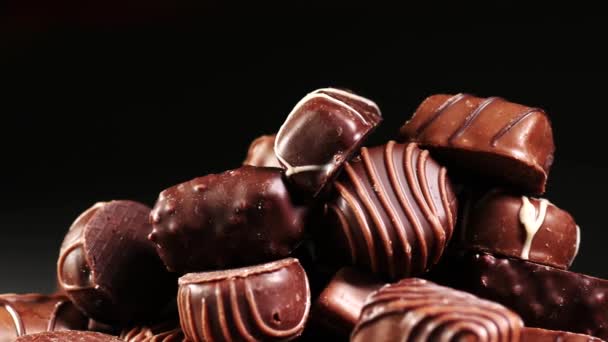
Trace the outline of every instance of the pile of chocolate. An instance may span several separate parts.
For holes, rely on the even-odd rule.
[[[579,248],[580,231],[571,215],[544,199],[529,197],[543,194],[553,159],[554,145],[550,120],[543,110],[516,104],[498,97],[480,98],[468,94],[436,95],[427,98],[399,131],[398,139],[373,148],[362,145],[382,120],[377,104],[349,91],[327,88],[314,91],[297,103],[276,135],[261,136],[251,144],[244,166],[222,173],[199,177],[163,190],[153,208],[125,199],[95,204],[76,219],[63,240],[57,264],[58,293],[51,295],[0,295],[0,341],[272,341],[289,340],[424,341],[597,341],[608,338],[608,281],[567,271]]]

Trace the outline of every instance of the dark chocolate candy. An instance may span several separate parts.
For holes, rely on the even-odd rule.
[[[178,305],[182,329],[187,338],[193,342],[212,341],[268,341],[287,340],[300,336],[306,323],[310,307],[310,293],[306,274],[296,258],[288,258],[269,263],[243,268],[212,272],[187,274],[179,279]]]
[[[527,260],[559,268],[566,269],[571,265],[578,251],[580,236],[579,228],[570,214],[552,204],[548,200],[513,195],[501,190],[496,189],[488,192],[477,200],[472,200],[465,204],[465,209],[461,223],[462,245],[470,249]]]
[[[104,323],[127,323],[148,317],[164,307],[175,295],[175,290],[177,286],[176,277],[167,272],[157,254],[153,245],[146,238],[152,227],[148,222],[150,209],[142,204],[130,201],[111,201],[94,205],[77,218],[66,235],[62,245],[57,265],[58,280],[63,290],[79,309],[92,318]]]
[[[475,341],[479,342],[502,341],[519,341],[523,324],[521,317],[499,304],[481,299],[470,294],[445,287],[417,278],[408,278],[393,284],[386,285],[369,297],[363,309],[360,319],[351,336],[351,342],[414,341]]]
[[[366,299],[371,293],[379,289],[383,284],[372,276],[361,272],[353,268],[347,267],[338,271],[324,290],[317,299],[313,307],[312,319],[318,324],[335,333],[343,337],[348,337],[356,324]]]
[[[276,167],[280,168],[281,166],[274,152],[274,147],[276,135],[275,134],[271,135],[263,135],[255,139],[251,144],[248,150],[246,158],[243,162],[243,165],[248,165],[262,167]]]
[[[89,320],[63,295],[51,295],[49,296],[37,294],[4,294],[0,296],[0,342],[13,342],[17,337],[30,334],[47,331],[70,330],[86,330]]]
[[[65,330],[67,331],[46,332],[28,335],[17,338],[14,342],[124,342],[113,336],[96,332],[77,331],[71,330]]]
[[[120,333],[119,338],[121,340],[129,342],[182,342],[186,340],[178,324],[159,324],[161,325],[149,326],[142,326],[125,329]]]
[[[311,92],[296,104],[277,134],[275,144],[275,152],[278,159],[285,169],[287,178],[301,190],[314,197],[322,191],[326,184],[336,177],[343,165],[359,148],[368,136],[382,120],[380,111],[375,103],[367,99],[347,91],[331,88],[324,88]]]
[[[567,332],[562,331],[548,330],[536,328],[524,328],[522,331],[521,342],[602,342],[603,340],[588,335],[578,334]]]
[[[453,232],[456,218],[457,202],[445,169],[429,157],[428,151],[419,149],[416,144],[397,144],[392,141],[385,145],[371,148],[362,148],[360,156],[345,164],[344,173],[334,182],[336,197],[326,205],[328,226],[323,238],[338,258],[347,258],[353,264],[390,279],[397,279],[423,273],[438,261]]]
[[[280,169],[245,166],[238,169],[197,178],[162,191],[151,214],[154,229],[149,238],[156,243],[158,252],[168,269],[182,274],[191,271],[200,271],[242,266],[279,259],[288,256],[301,242],[304,235],[305,219],[307,211],[306,207],[297,205],[288,192]]]
[[[479,175],[515,185],[524,190],[534,193],[543,193],[552,162],[555,149],[550,121],[542,109],[533,108],[513,103],[497,97],[483,99],[466,94],[448,95],[432,95],[422,102],[411,119],[402,126],[400,134],[405,141],[413,141],[429,148],[450,162],[450,166],[454,165]]]

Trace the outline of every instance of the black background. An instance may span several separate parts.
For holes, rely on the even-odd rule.
[[[606,113],[605,56],[601,50],[606,41],[601,24],[603,19],[579,8],[519,8],[509,5],[389,7],[352,4],[309,2],[288,7],[274,3],[242,5],[179,1],[108,1],[8,2],[0,6],[0,119],[0,292],[53,291],[55,263],[62,237],[76,215],[97,201],[122,198],[140,200],[152,206],[161,189],[197,176],[239,166],[250,141],[261,134],[276,131],[293,105],[309,91],[324,86],[347,87],[378,102],[386,118],[369,143],[376,144],[392,138],[420,101],[434,93],[468,92],[482,96],[498,95],[519,103],[546,108],[553,122],[557,151],[546,197],[573,214],[582,228],[582,245],[574,270],[608,278],[605,221],[608,189],[604,117]]]

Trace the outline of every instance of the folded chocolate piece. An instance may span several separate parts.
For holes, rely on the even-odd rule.
[[[506,258],[499,258],[486,254],[472,254],[463,256],[459,262],[449,267],[458,278],[453,277],[454,285],[482,297],[501,303],[520,314],[528,326],[557,330],[563,330],[595,336],[604,339],[608,339],[608,281],[593,277],[521,260]],[[448,277],[444,278],[450,284]]]
[[[521,342],[601,342],[604,340],[587,335],[578,334],[567,332],[562,331],[548,330],[536,328],[524,328],[522,331]]]
[[[570,214],[554,205],[545,199],[530,198],[525,196],[516,196],[502,190],[495,189],[486,193],[477,200],[473,200],[465,204],[465,209],[461,221],[462,245],[466,248],[535,262],[559,268],[566,269],[571,265],[578,251],[580,240],[580,232],[579,228]]]
[[[69,330],[64,331],[46,332],[22,336],[16,339],[15,342],[60,342],[58,341],[67,342],[122,342],[122,341],[113,336],[96,332],[92,332]]]
[[[306,274],[296,258],[289,258],[269,263],[231,270],[187,274],[179,279],[178,305],[182,331],[191,342],[228,341],[269,341],[290,340],[301,334],[307,321],[310,307],[310,293]]]
[[[94,205],[77,218],[66,235],[61,248],[57,266],[58,281],[62,289],[78,308],[90,317],[103,323],[120,324],[127,323],[146,318],[164,307],[175,295],[176,277],[167,272],[157,254],[153,245],[146,239],[151,227],[148,221],[150,209],[145,205],[131,201],[112,201]]]
[[[350,92],[333,88],[323,88],[310,93],[297,103],[277,133],[275,144],[275,153],[280,163],[285,169],[287,178],[301,190],[314,197],[322,191],[326,184],[336,177],[345,161],[362,146],[367,137],[382,120],[380,110],[374,102]]]
[[[319,325],[342,337],[348,337],[356,324],[367,297],[373,292],[379,289],[383,284],[372,276],[349,267],[345,267],[338,271],[317,299],[313,307],[312,319]]]
[[[417,142],[435,152],[442,158],[463,170],[469,171],[481,176],[515,185],[525,191],[533,193],[543,193],[555,150],[550,120],[542,109],[529,107],[513,103],[497,97],[479,98],[467,94],[447,95],[442,94],[430,96],[421,103],[411,119],[400,128],[400,135],[403,140]]]
[[[251,144],[248,150],[246,158],[243,162],[243,165],[248,165],[262,167],[281,167],[281,166],[276,156],[274,151],[274,147],[276,136],[275,134],[271,135],[263,135],[255,139]]]
[[[393,284],[388,284],[368,297],[360,318],[351,336],[351,342],[375,341],[373,342],[414,341],[519,341],[523,324],[521,317],[499,304],[484,300],[467,293],[444,287],[422,279],[408,278]]]
[[[168,269],[181,274],[191,271],[200,271],[242,266],[279,259],[288,256],[303,240],[307,208],[295,203],[287,189],[280,169],[245,166],[238,169],[197,178],[162,191],[151,213],[153,230],[149,237],[157,246],[157,250]]]
[[[37,294],[2,294],[0,297],[0,342],[13,342],[17,337],[29,334],[48,331],[69,330],[86,330],[88,325],[89,319],[85,316],[63,295],[51,295],[49,296]]]
[[[345,164],[343,174],[334,182],[335,196],[326,206],[327,227],[318,240],[328,245],[325,249],[334,253],[336,259],[344,259],[387,279],[398,279],[423,273],[438,261],[452,235],[456,219],[457,203],[446,169],[434,161],[426,150],[422,150],[415,144],[398,144],[391,141],[385,145],[371,148],[362,148],[360,156]]]

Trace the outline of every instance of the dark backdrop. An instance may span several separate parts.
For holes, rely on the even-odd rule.
[[[553,120],[557,151],[546,197],[574,215],[582,229],[582,245],[574,270],[608,278],[605,220],[608,188],[605,134],[606,92],[601,18],[569,8],[529,8],[522,10],[510,6],[392,8],[310,2],[289,8],[276,4],[242,6],[207,3],[143,1],[105,1],[10,2],[0,5],[0,35],[0,149],[0,292],[52,291],[54,284],[55,263],[62,237],[76,215],[97,201],[124,198],[140,200],[152,206],[159,190],[194,177],[239,166],[251,140],[261,134],[276,131],[293,105],[306,93],[321,86],[347,87],[378,102],[386,119],[369,143],[380,143],[392,137],[424,97],[438,92],[468,92],[482,96],[499,95],[516,102],[545,108]]]

